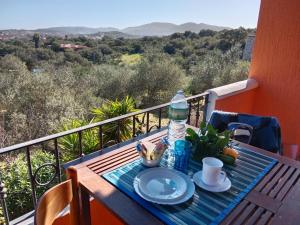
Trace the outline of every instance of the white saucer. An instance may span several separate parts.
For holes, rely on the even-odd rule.
[[[220,184],[215,186],[211,186],[206,184],[202,181],[202,171],[199,171],[193,175],[193,179],[197,186],[199,186],[201,188],[211,192],[223,192],[229,190],[231,186],[231,182],[227,176],[224,182]]]
[[[135,178],[133,184],[135,191],[139,196],[148,201],[153,203],[167,205],[173,205],[182,203],[190,199],[193,195],[195,191],[195,186],[191,179],[186,175],[178,171],[173,170],[165,168],[151,168],[149,172],[145,170],[138,174]],[[168,196],[172,198],[164,198],[162,195],[160,200],[159,196],[150,196],[149,193],[147,194],[142,193],[148,190],[141,190],[141,182],[140,177],[144,177],[140,175],[149,173],[150,172],[156,174],[156,176],[163,178],[166,175],[164,174],[173,173],[177,176],[179,175],[183,179],[185,184],[186,184],[186,191],[180,196],[176,195],[178,194]]]

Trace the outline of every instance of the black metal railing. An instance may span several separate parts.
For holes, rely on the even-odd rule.
[[[100,150],[109,145],[120,143],[122,141],[120,135],[120,126],[123,120],[132,119],[132,138],[134,138],[141,134],[148,133],[155,130],[163,128],[163,121],[167,114],[168,107],[171,103],[168,103],[145,109],[99,122],[80,127],[75,129],[69,130],[33,140],[7,147],[0,149],[0,158],[6,154],[25,152],[28,170],[28,177],[30,181],[32,203],[35,208],[38,199],[36,192],[38,186],[45,186],[57,180],[57,184],[62,181],[61,164],[60,156],[59,139],[68,135],[77,134],[78,136],[79,149],[77,158],[84,157],[84,153],[82,144],[84,132],[91,129],[97,129],[99,142],[98,148],[94,150],[96,151]],[[189,111],[187,123],[194,126],[198,127],[199,121],[205,119],[206,115],[208,100],[208,93],[204,93],[188,97],[187,98],[189,107]],[[46,163],[39,167],[33,171],[31,159],[31,152],[35,150],[35,146],[47,144],[47,143],[52,142],[53,150],[55,159],[55,163]],[[6,191],[0,177],[0,201],[4,217],[7,224],[9,223],[9,213],[7,209],[7,205],[5,200],[6,194],[13,194],[8,190]],[[103,136],[104,132],[103,126],[104,128],[106,124],[116,123],[117,127],[116,137],[108,142],[104,142]],[[51,167],[54,172],[47,182],[39,182],[37,178],[39,171],[46,167]],[[156,124],[150,121],[150,114],[156,115]]]

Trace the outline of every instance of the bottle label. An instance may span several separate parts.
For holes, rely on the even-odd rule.
[[[188,116],[188,110],[187,108],[183,109],[180,109],[172,108],[170,105],[169,110],[169,119],[172,120],[176,120],[180,121],[182,120],[186,120]]]

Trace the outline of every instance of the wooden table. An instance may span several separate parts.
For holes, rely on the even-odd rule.
[[[220,224],[276,224],[280,225],[287,224],[300,224],[300,162],[241,143],[237,143],[238,145],[275,158],[279,161],[262,180],[258,184]],[[131,161],[138,159],[138,155],[135,149],[135,142],[96,157],[72,167],[77,173],[76,183],[80,188],[82,214],[89,219],[89,200],[91,196],[102,204],[124,223],[135,225],[148,224],[163,224],[161,221],[144,209],[144,208],[121,192],[114,186],[101,177],[101,175]],[[161,137],[166,135],[166,131],[162,131],[153,135],[147,137],[144,139],[154,143],[159,141]],[[85,219],[84,224],[90,224],[90,221]]]

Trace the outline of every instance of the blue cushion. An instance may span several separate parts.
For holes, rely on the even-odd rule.
[[[221,132],[227,129],[228,123],[235,122],[245,123],[251,125],[253,128],[253,136],[249,144],[272,152],[277,152],[281,153],[281,131],[279,123],[277,118],[273,117],[257,116],[258,115],[242,114],[234,113],[218,111],[214,111],[211,116],[209,123],[216,129]]]

